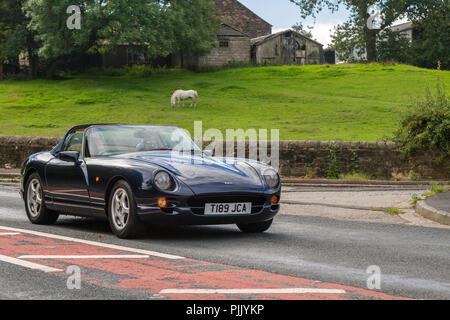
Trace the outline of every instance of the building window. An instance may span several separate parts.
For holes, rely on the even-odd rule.
[[[219,43],[219,47],[224,48],[228,48],[229,46],[229,41],[220,41]]]

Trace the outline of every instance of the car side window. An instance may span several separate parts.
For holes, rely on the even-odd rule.
[[[73,151],[80,152],[81,154],[82,147],[83,135],[83,131],[77,131],[68,135],[62,147],[61,151]]]

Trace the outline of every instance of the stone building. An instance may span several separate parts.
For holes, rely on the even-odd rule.
[[[182,53],[178,55],[172,55],[172,65],[187,67],[191,69],[204,69],[210,67],[221,67],[232,62],[247,63],[251,62],[251,50],[250,39],[253,38],[271,34],[272,30],[272,25],[268,23],[238,1],[236,0],[212,0],[215,5],[216,14],[221,18],[222,22],[221,28],[217,32],[217,38],[216,47],[212,49],[210,53],[201,55],[193,53]]]
[[[264,20],[238,1],[236,0],[212,0],[214,1],[217,14],[222,18],[222,22],[242,32],[250,38],[254,38],[270,34],[272,33],[272,25]]]
[[[204,69],[210,67],[219,67],[234,62],[250,63],[250,38],[238,30],[226,24],[222,24],[220,29],[217,32],[217,41],[216,46],[207,54],[184,53],[181,55],[175,55],[173,61],[172,61],[174,65],[180,65],[187,68],[194,69]]]

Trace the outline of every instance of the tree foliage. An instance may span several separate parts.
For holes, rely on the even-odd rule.
[[[445,0],[427,0],[427,3],[419,3],[408,12],[408,16],[415,26],[415,38],[413,42],[411,56],[411,63],[421,67],[434,68],[440,63],[442,69],[449,70],[450,66],[450,2]]]
[[[380,31],[391,25],[394,21],[405,13],[408,7],[412,4],[413,0],[289,0],[299,6],[302,17],[310,16],[314,17],[324,9],[326,8],[334,12],[339,10],[344,5],[351,13],[349,20],[337,28],[337,32],[336,39],[350,40],[346,43],[352,45],[360,44],[361,48],[354,47],[350,49],[351,51],[364,49],[366,53],[368,61],[376,61],[376,40]],[[367,23],[369,16],[367,12],[371,5],[377,5],[381,10],[382,20],[382,24],[380,29],[373,30],[368,28]],[[348,35],[351,31],[352,36]],[[357,37],[358,41],[355,41]],[[336,46],[336,42],[333,44]]]
[[[17,56],[22,52],[27,52],[33,65],[37,65],[37,56],[44,58],[49,64],[48,70],[50,75],[55,72],[55,65],[73,55],[103,53],[113,49],[120,45],[132,45],[145,46],[149,57],[163,57],[183,50],[187,51],[204,52],[210,50],[215,43],[217,30],[220,26],[220,21],[214,12],[214,3],[210,0],[50,0],[0,0],[0,62],[8,56]],[[72,5],[79,6],[81,13],[81,29],[71,29],[67,28],[67,21],[72,13],[67,13],[67,8]]]
[[[357,60],[356,57],[362,57],[365,53],[364,36],[362,33],[362,31],[353,21],[349,20],[335,27],[334,32],[331,36],[332,41],[331,46],[336,53],[336,56],[339,61],[353,62],[353,61]]]
[[[423,67],[436,68],[439,60],[443,69],[450,69],[450,57],[449,53],[450,43],[450,2],[446,0],[289,0],[299,6],[302,17],[310,16],[314,17],[325,8],[334,12],[345,6],[350,12],[349,19],[335,28],[332,45],[336,50],[339,59],[348,61],[354,59],[355,55],[360,56],[366,55],[367,61],[394,60],[413,64]],[[415,30],[415,36],[411,49],[400,36],[390,33],[387,28],[393,24],[400,17],[406,17],[413,22]],[[367,9],[374,4],[381,9],[382,22],[381,29],[371,30],[367,28]]]
[[[37,67],[37,52],[40,44],[36,41],[34,32],[28,28],[29,21],[22,9],[25,0],[0,0],[0,63],[6,59],[13,60],[17,60],[20,53],[25,53],[29,57],[31,73],[32,77],[36,75]]]
[[[78,52],[94,53],[107,51],[120,45],[128,44],[147,45],[149,56],[165,56],[180,49],[205,50],[211,47],[218,25],[217,20],[212,13],[212,2],[205,0],[174,0],[170,1],[150,0],[49,0],[45,1],[33,0],[28,0],[24,6],[27,16],[31,19],[30,28],[38,33],[37,38],[43,43],[38,53],[45,58],[54,58]],[[66,12],[68,5],[78,5],[81,10],[81,29],[69,30],[66,25],[66,21],[69,16]]]
[[[307,27],[308,29],[307,31],[301,22],[299,22],[297,23],[291,27],[292,29],[293,30],[303,35],[308,38],[313,39],[312,29],[311,27]]]
[[[411,44],[410,40],[398,32],[394,32],[387,28],[379,37],[377,44],[377,57],[378,61],[383,62],[388,61],[392,61],[400,63],[410,63],[412,58]]]

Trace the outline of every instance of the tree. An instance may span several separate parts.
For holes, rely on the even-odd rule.
[[[408,10],[408,18],[413,22],[414,30],[414,38],[412,46],[412,63],[421,67],[432,68],[437,68],[439,61],[442,69],[450,70],[450,56],[449,52],[450,44],[450,34],[449,30],[450,22],[450,2],[443,0],[427,0],[427,2],[418,2],[415,7]]]
[[[37,56],[39,44],[35,39],[35,33],[28,28],[29,20],[22,9],[25,0],[0,0],[0,65],[5,60],[12,57],[16,59],[22,52],[27,54],[30,65],[30,74],[33,78],[37,76],[38,62],[38,56]]]
[[[214,3],[209,0],[173,0],[169,2],[171,6],[169,23],[173,32],[173,49],[171,53],[179,51],[188,51],[200,53],[209,52],[217,39],[216,31],[220,28],[220,18],[214,12]]]
[[[309,27],[307,28],[310,30],[305,30],[305,29],[302,23],[300,22],[298,23],[297,23],[291,27],[293,30],[303,35],[308,38],[313,39],[313,35],[311,31],[313,29]]]
[[[377,57],[378,61],[393,61],[401,63],[410,63],[411,59],[411,45],[410,40],[398,32],[394,32],[389,29],[385,29],[381,35],[380,33],[379,39],[377,43]]]
[[[218,26],[212,8],[212,2],[208,0],[135,0],[131,1],[123,0],[27,0],[24,6],[24,10],[31,21],[29,27],[37,33],[36,37],[42,44],[39,50],[39,55],[51,61],[47,76],[52,76],[61,62],[69,55],[85,53],[93,54],[106,52],[120,45],[129,44],[146,45],[149,57],[164,56],[188,47],[205,50],[212,46]],[[81,28],[71,30],[67,28],[66,21],[69,16],[66,12],[69,5],[75,5],[79,7],[81,12]]]
[[[358,60],[356,57],[363,57],[365,53],[364,36],[361,29],[350,20],[339,25],[335,27],[334,34],[331,35],[332,40],[331,47],[336,53],[336,56],[339,61],[343,61],[350,62]]]
[[[289,0],[299,6],[301,14],[303,18],[310,16],[314,17],[326,7],[334,13],[343,5],[351,11],[351,16],[346,26],[341,26],[341,29],[352,30],[358,29],[357,36],[360,37],[360,43],[364,43],[364,47],[368,61],[376,61],[376,43],[379,32],[389,26],[398,18],[403,15],[415,0]],[[371,5],[376,5],[380,8],[383,19],[380,29],[368,29],[367,22],[369,17],[368,10]]]

